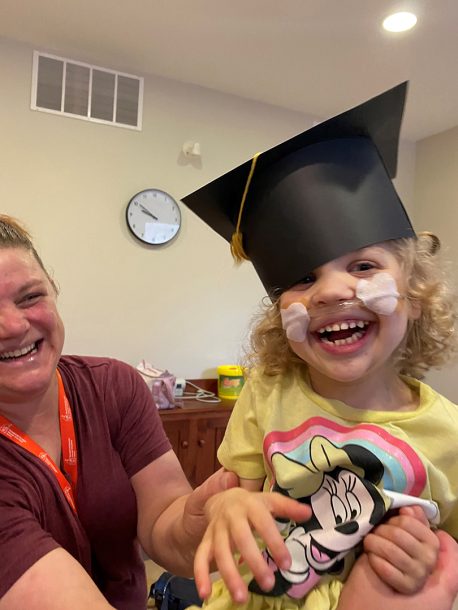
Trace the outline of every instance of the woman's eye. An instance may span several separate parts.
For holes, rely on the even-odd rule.
[[[26,307],[34,304],[44,295],[41,293],[30,293],[32,294],[28,294],[22,299],[21,300],[21,304]]]

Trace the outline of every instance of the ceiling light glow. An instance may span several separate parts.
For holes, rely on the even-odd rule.
[[[414,27],[417,22],[417,17],[413,13],[407,12],[398,12],[387,17],[383,22],[383,26],[385,30],[392,32],[400,32],[408,30]]]

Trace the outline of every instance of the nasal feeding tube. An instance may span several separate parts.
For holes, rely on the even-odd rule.
[[[305,340],[311,317],[317,319],[357,307],[363,307],[381,315],[390,316],[396,309],[398,301],[401,296],[398,291],[395,280],[389,273],[381,272],[369,280],[361,279],[357,283],[355,292],[356,298],[344,301],[336,301],[328,305],[316,306],[309,309],[300,301],[293,302],[288,307],[281,310],[282,325],[288,339],[297,342],[301,342]]]

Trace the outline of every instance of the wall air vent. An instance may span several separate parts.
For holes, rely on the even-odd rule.
[[[100,123],[108,124],[140,130],[142,122],[143,78],[56,56],[34,51],[31,103],[32,110],[49,112]]]

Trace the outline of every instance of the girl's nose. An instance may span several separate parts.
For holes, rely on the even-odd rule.
[[[0,307],[0,338],[3,339],[20,336],[29,330],[30,324],[25,315],[23,310],[20,309],[15,306]]]
[[[310,304],[317,306],[355,298],[355,280],[349,273],[331,272],[327,272],[316,279],[310,292]]]

